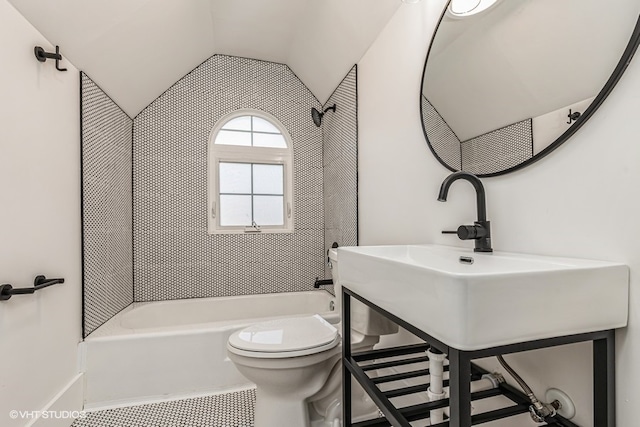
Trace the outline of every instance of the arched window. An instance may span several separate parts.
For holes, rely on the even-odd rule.
[[[252,110],[246,110],[233,113],[221,119],[213,130],[209,146],[209,211],[208,220],[210,233],[293,232],[292,196],[292,146],[290,138],[283,126],[272,116],[266,113]]]

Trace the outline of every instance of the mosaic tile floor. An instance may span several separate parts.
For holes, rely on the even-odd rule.
[[[86,418],[76,420],[71,427],[254,427],[255,389],[249,389],[235,392],[189,399],[112,409],[88,413]]]

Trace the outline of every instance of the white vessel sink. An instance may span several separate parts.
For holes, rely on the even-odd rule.
[[[508,253],[475,253],[470,249],[465,249],[434,245],[400,245],[396,246],[345,247],[338,249],[340,282],[345,287],[446,344],[460,350],[474,350],[540,339],[623,327],[627,325],[629,269],[626,265],[610,262]],[[460,262],[460,257],[472,257],[473,264]]]

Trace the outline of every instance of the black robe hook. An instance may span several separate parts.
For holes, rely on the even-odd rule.
[[[576,112],[572,112],[571,108],[569,111],[569,113],[567,116],[569,120],[568,119],[567,124],[572,124],[574,120],[575,121],[580,117],[581,113],[577,111]]]
[[[67,71],[67,68],[59,68],[59,61],[63,59],[59,51],[59,46],[56,45],[56,53],[49,53],[45,51],[42,47],[38,46],[34,47],[34,53],[38,61],[44,62],[48,59],[55,59],[56,63],[56,69],[60,71]]]

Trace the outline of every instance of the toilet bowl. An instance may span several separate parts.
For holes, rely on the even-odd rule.
[[[301,427],[320,426],[334,427],[341,424],[341,338],[338,332],[339,325],[334,326],[318,315],[273,320],[256,324],[231,334],[227,344],[228,356],[245,377],[256,384],[255,427],[280,427],[284,426]],[[399,328],[362,304],[352,304],[352,338],[351,346],[354,351],[371,349],[378,342],[380,335],[395,333]],[[360,387],[354,384],[352,400],[353,419],[374,416],[378,409]],[[339,307],[341,294],[337,265],[337,251],[333,249],[328,253]]]
[[[255,422],[256,427],[273,427],[287,425],[305,427],[310,425],[307,399],[320,391],[327,381],[333,367],[338,363],[341,356],[340,337],[336,328],[318,315],[283,319],[257,324],[236,332],[230,336],[227,347],[229,357],[244,376],[256,384],[256,393]]]

